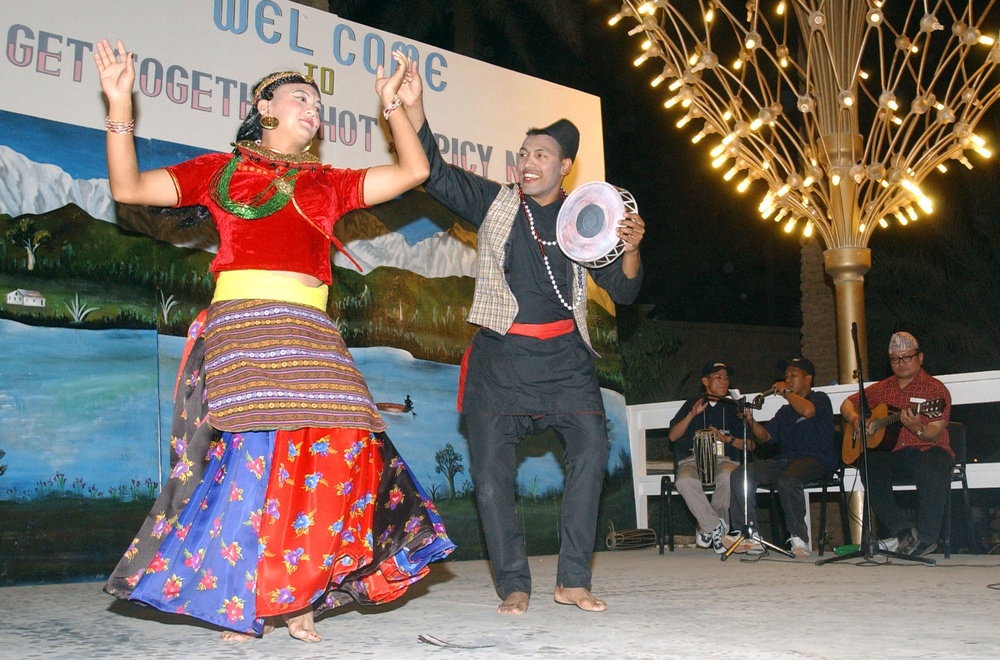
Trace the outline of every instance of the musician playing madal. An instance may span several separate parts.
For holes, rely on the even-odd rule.
[[[730,475],[740,464],[743,445],[743,423],[738,414],[738,408],[730,401],[723,401],[729,397],[730,379],[735,371],[721,361],[711,360],[704,365],[701,374],[702,393],[684,402],[671,422],[667,436],[672,444],[675,469],[675,487],[697,520],[696,545],[702,548],[712,547],[719,554],[725,551],[721,538],[729,531]],[[753,439],[748,437],[749,449],[753,449]],[[706,492],[706,486],[710,486],[711,500]]]
[[[868,478],[865,487],[877,519],[892,536],[884,541],[887,549],[915,556],[922,556],[935,552],[949,491],[951,468],[955,461],[947,430],[950,414],[951,396],[944,384],[923,370],[924,355],[916,338],[908,332],[897,332],[891,336],[888,352],[893,375],[864,389],[868,409],[875,411],[883,404],[899,412],[898,436],[891,451],[868,451]],[[906,518],[894,495],[892,487],[893,479],[906,479],[915,482],[919,508],[914,529]],[[841,411],[845,423],[852,424],[855,433],[860,433],[859,393],[844,400]],[[869,416],[867,429],[873,433],[878,422],[877,415]],[[926,406],[942,400],[944,405]]]
[[[514,450],[523,438],[552,428],[564,443],[566,471],[560,526],[561,541],[554,600],[588,611],[604,611],[608,605],[591,593],[591,557],[595,542],[599,500],[609,454],[607,423],[587,328],[587,272],[618,304],[635,301],[643,277],[638,248],[644,231],[643,219],[633,212],[617,219],[616,233],[624,245],[624,254],[604,268],[586,269],[568,259],[556,241],[556,220],[564,198],[562,183],[574,164],[581,136],[575,125],[566,118],[528,132],[516,156],[517,183],[502,185],[445,163],[424,113],[420,77],[413,77],[398,93],[421,140],[432,170],[424,188],[428,193],[478,229],[478,252],[475,290],[468,321],[479,326],[463,362],[464,390],[460,382],[460,408],[467,426],[471,461],[470,469],[497,590],[502,600],[498,613],[517,616],[527,611],[532,586],[524,539],[515,505],[517,462]]]

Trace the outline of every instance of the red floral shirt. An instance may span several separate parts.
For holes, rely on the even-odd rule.
[[[950,393],[941,381],[931,376],[921,369],[905,388],[900,389],[898,377],[894,375],[871,385],[865,389],[868,405],[872,408],[883,403],[900,410],[911,407],[915,404],[940,398],[945,399],[945,407],[941,416],[932,418],[921,414],[920,419],[924,424],[943,419],[946,425],[950,418],[951,398]],[[944,449],[954,458],[954,453],[951,449],[947,426],[938,437],[931,441],[917,436],[904,426],[901,430],[894,451],[906,447],[914,447],[922,451],[938,446]],[[847,398],[857,408],[859,404],[859,394],[855,394]]]

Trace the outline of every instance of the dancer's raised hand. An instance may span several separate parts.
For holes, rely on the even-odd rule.
[[[392,103],[411,68],[411,61],[409,57],[404,54],[402,50],[396,49],[392,54],[393,59],[396,61],[397,65],[396,71],[390,76],[385,76],[384,68],[381,64],[377,67],[375,87],[384,107],[388,107]]]
[[[130,101],[135,75],[133,53],[126,50],[122,40],[117,40],[117,54],[107,39],[103,39],[96,44],[94,57],[100,77],[101,86],[110,104],[124,100]]]

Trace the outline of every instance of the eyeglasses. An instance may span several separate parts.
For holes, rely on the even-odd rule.
[[[902,364],[906,364],[910,363],[912,359],[916,357],[919,353],[919,351],[909,355],[894,356],[889,358],[890,365]]]

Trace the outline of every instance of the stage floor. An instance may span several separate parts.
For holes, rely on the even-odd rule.
[[[933,555],[939,564],[932,566],[877,557],[877,565],[862,566],[857,560],[821,566],[772,554],[752,563],[735,555],[723,563],[712,551],[683,549],[662,556],[654,549],[603,552],[595,554],[594,592],[609,602],[607,613],[588,613],[552,602],[556,557],[531,558],[535,594],[526,616],[501,618],[486,561],[440,563],[400,601],[376,609],[345,608],[321,617],[316,626],[326,641],[309,645],[290,638],[283,627],[262,639],[234,645],[221,642],[217,632],[192,622],[112,599],[95,583],[0,588],[0,656],[11,658],[331,658],[487,658],[510,657],[634,658],[751,657],[755,658],[996,657],[1000,649],[997,615],[1000,610],[1000,556]],[[425,634],[454,645],[445,649],[419,640]]]

